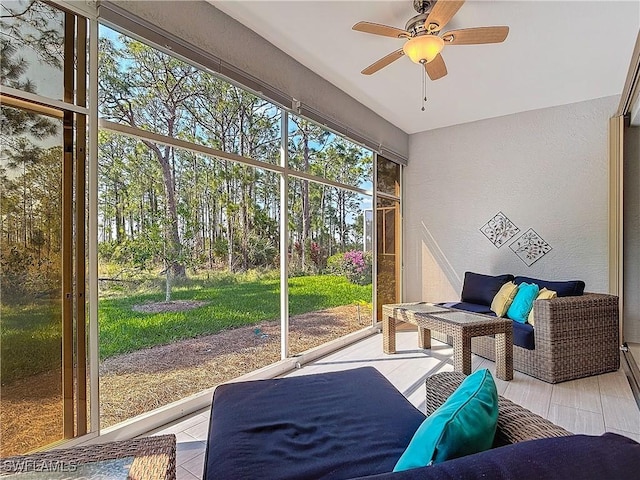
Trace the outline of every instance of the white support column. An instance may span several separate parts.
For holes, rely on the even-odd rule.
[[[96,19],[91,19],[89,31],[89,113],[88,118],[89,126],[88,169],[88,217],[87,222],[88,242],[88,279],[89,301],[89,337],[88,354],[90,374],[90,433],[98,435],[100,427],[99,367],[98,304],[98,255],[97,251],[98,243],[98,119],[98,31],[99,27]]]
[[[377,192],[377,181],[378,159],[378,154],[374,152],[373,154],[373,165],[372,206],[372,217],[371,234],[372,240],[371,244],[372,248],[372,304],[371,325],[374,326],[378,323],[377,312],[378,270],[378,241],[377,237],[378,227],[378,207],[377,203],[378,199]]]
[[[281,139],[280,154],[281,166],[284,170],[280,175],[280,295],[281,329],[281,359],[286,359],[289,354],[289,344],[288,340],[289,326],[288,299],[288,188],[288,113],[283,110],[281,114]]]

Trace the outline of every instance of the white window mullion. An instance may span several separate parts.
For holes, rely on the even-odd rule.
[[[283,172],[280,176],[280,303],[281,325],[281,359],[283,360],[287,358],[289,354],[289,312],[288,306],[289,302],[288,293],[288,185],[288,115],[286,111],[282,111],[281,116],[281,136],[280,161]]]

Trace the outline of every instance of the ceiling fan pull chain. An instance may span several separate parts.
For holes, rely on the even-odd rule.
[[[426,76],[427,74],[425,69],[423,67],[422,86],[422,94],[423,92],[422,106],[421,110],[425,112],[425,102],[427,101],[426,90]]]

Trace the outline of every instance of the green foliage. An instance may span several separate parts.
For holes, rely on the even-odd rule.
[[[214,257],[222,259],[228,254],[228,240],[225,238],[218,238],[214,240],[211,250],[212,249]]]
[[[337,253],[327,258],[327,272],[336,275],[342,275],[344,272],[344,253]]]
[[[101,131],[99,172],[101,189],[99,205],[104,234],[100,241],[122,244],[123,255],[103,257],[130,267],[144,263],[147,267],[178,263],[194,270],[226,267],[231,272],[274,267],[279,249],[279,174],[146,141],[135,140]],[[105,118],[271,164],[279,162],[280,110],[250,93],[129,37],[112,32],[100,39],[100,115]],[[301,245],[299,252],[292,252],[291,274],[315,274],[324,270],[327,256],[362,244],[362,201],[358,193],[290,176],[290,242]],[[289,150],[291,167],[327,179],[359,187],[371,180],[372,155],[368,151],[337,136],[323,127],[301,118],[291,117]],[[133,240],[143,237],[151,227],[159,228],[161,248],[145,249]]]
[[[269,239],[258,236],[254,234],[250,234],[248,240],[248,253],[249,265],[251,268],[264,267],[271,267],[275,266],[274,262],[277,254],[278,253],[276,248]]]
[[[2,272],[2,302],[9,304],[18,304],[32,301],[32,297],[48,297],[56,293],[60,285],[60,274],[59,265],[55,264],[53,257],[44,257],[38,260],[35,252],[19,248],[15,245],[10,248],[4,248],[0,253],[0,268]]]
[[[151,239],[150,236],[143,236],[131,239],[126,239],[120,242],[115,241],[101,242],[98,247],[98,250],[101,261],[116,263],[141,270],[150,268],[159,262],[159,257],[158,252],[162,247],[161,241]]]
[[[18,146],[19,152],[8,147],[6,167],[12,173],[2,180],[2,188],[0,192],[0,215],[2,215],[2,239],[0,253],[0,267],[2,274],[2,294],[4,302],[20,303],[26,297],[30,302],[32,296],[40,297],[49,295],[59,287],[60,280],[61,224],[61,163],[62,151],[60,147],[45,149],[33,146],[26,138],[20,137],[13,142]]]

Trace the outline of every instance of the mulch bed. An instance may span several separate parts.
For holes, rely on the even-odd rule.
[[[183,300],[173,300],[175,301],[161,302],[151,302],[133,306],[132,309],[137,312],[146,313],[175,312],[188,310],[204,306],[211,302],[205,301]]]
[[[100,364],[100,407],[101,429],[110,426],[242,375],[280,360],[280,321],[272,321],[221,332],[217,334],[180,341],[110,358]],[[2,400],[0,408],[0,457],[22,453],[45,443],[59,439],[61,432],[61,401],[59,396],[45,399],[33,397],[38,392],[56,391],[46,388],[43,381],[60,383],[58,374],[43,374],[17,384],[2,387]],[[350,305],[290,317],[289,336],[290,354],[297,354],[370,325],[371,313],[369,308]],[[152,308],[196,308],[183,302],[163,302],[163,306],[149,304],[137,307]]]

